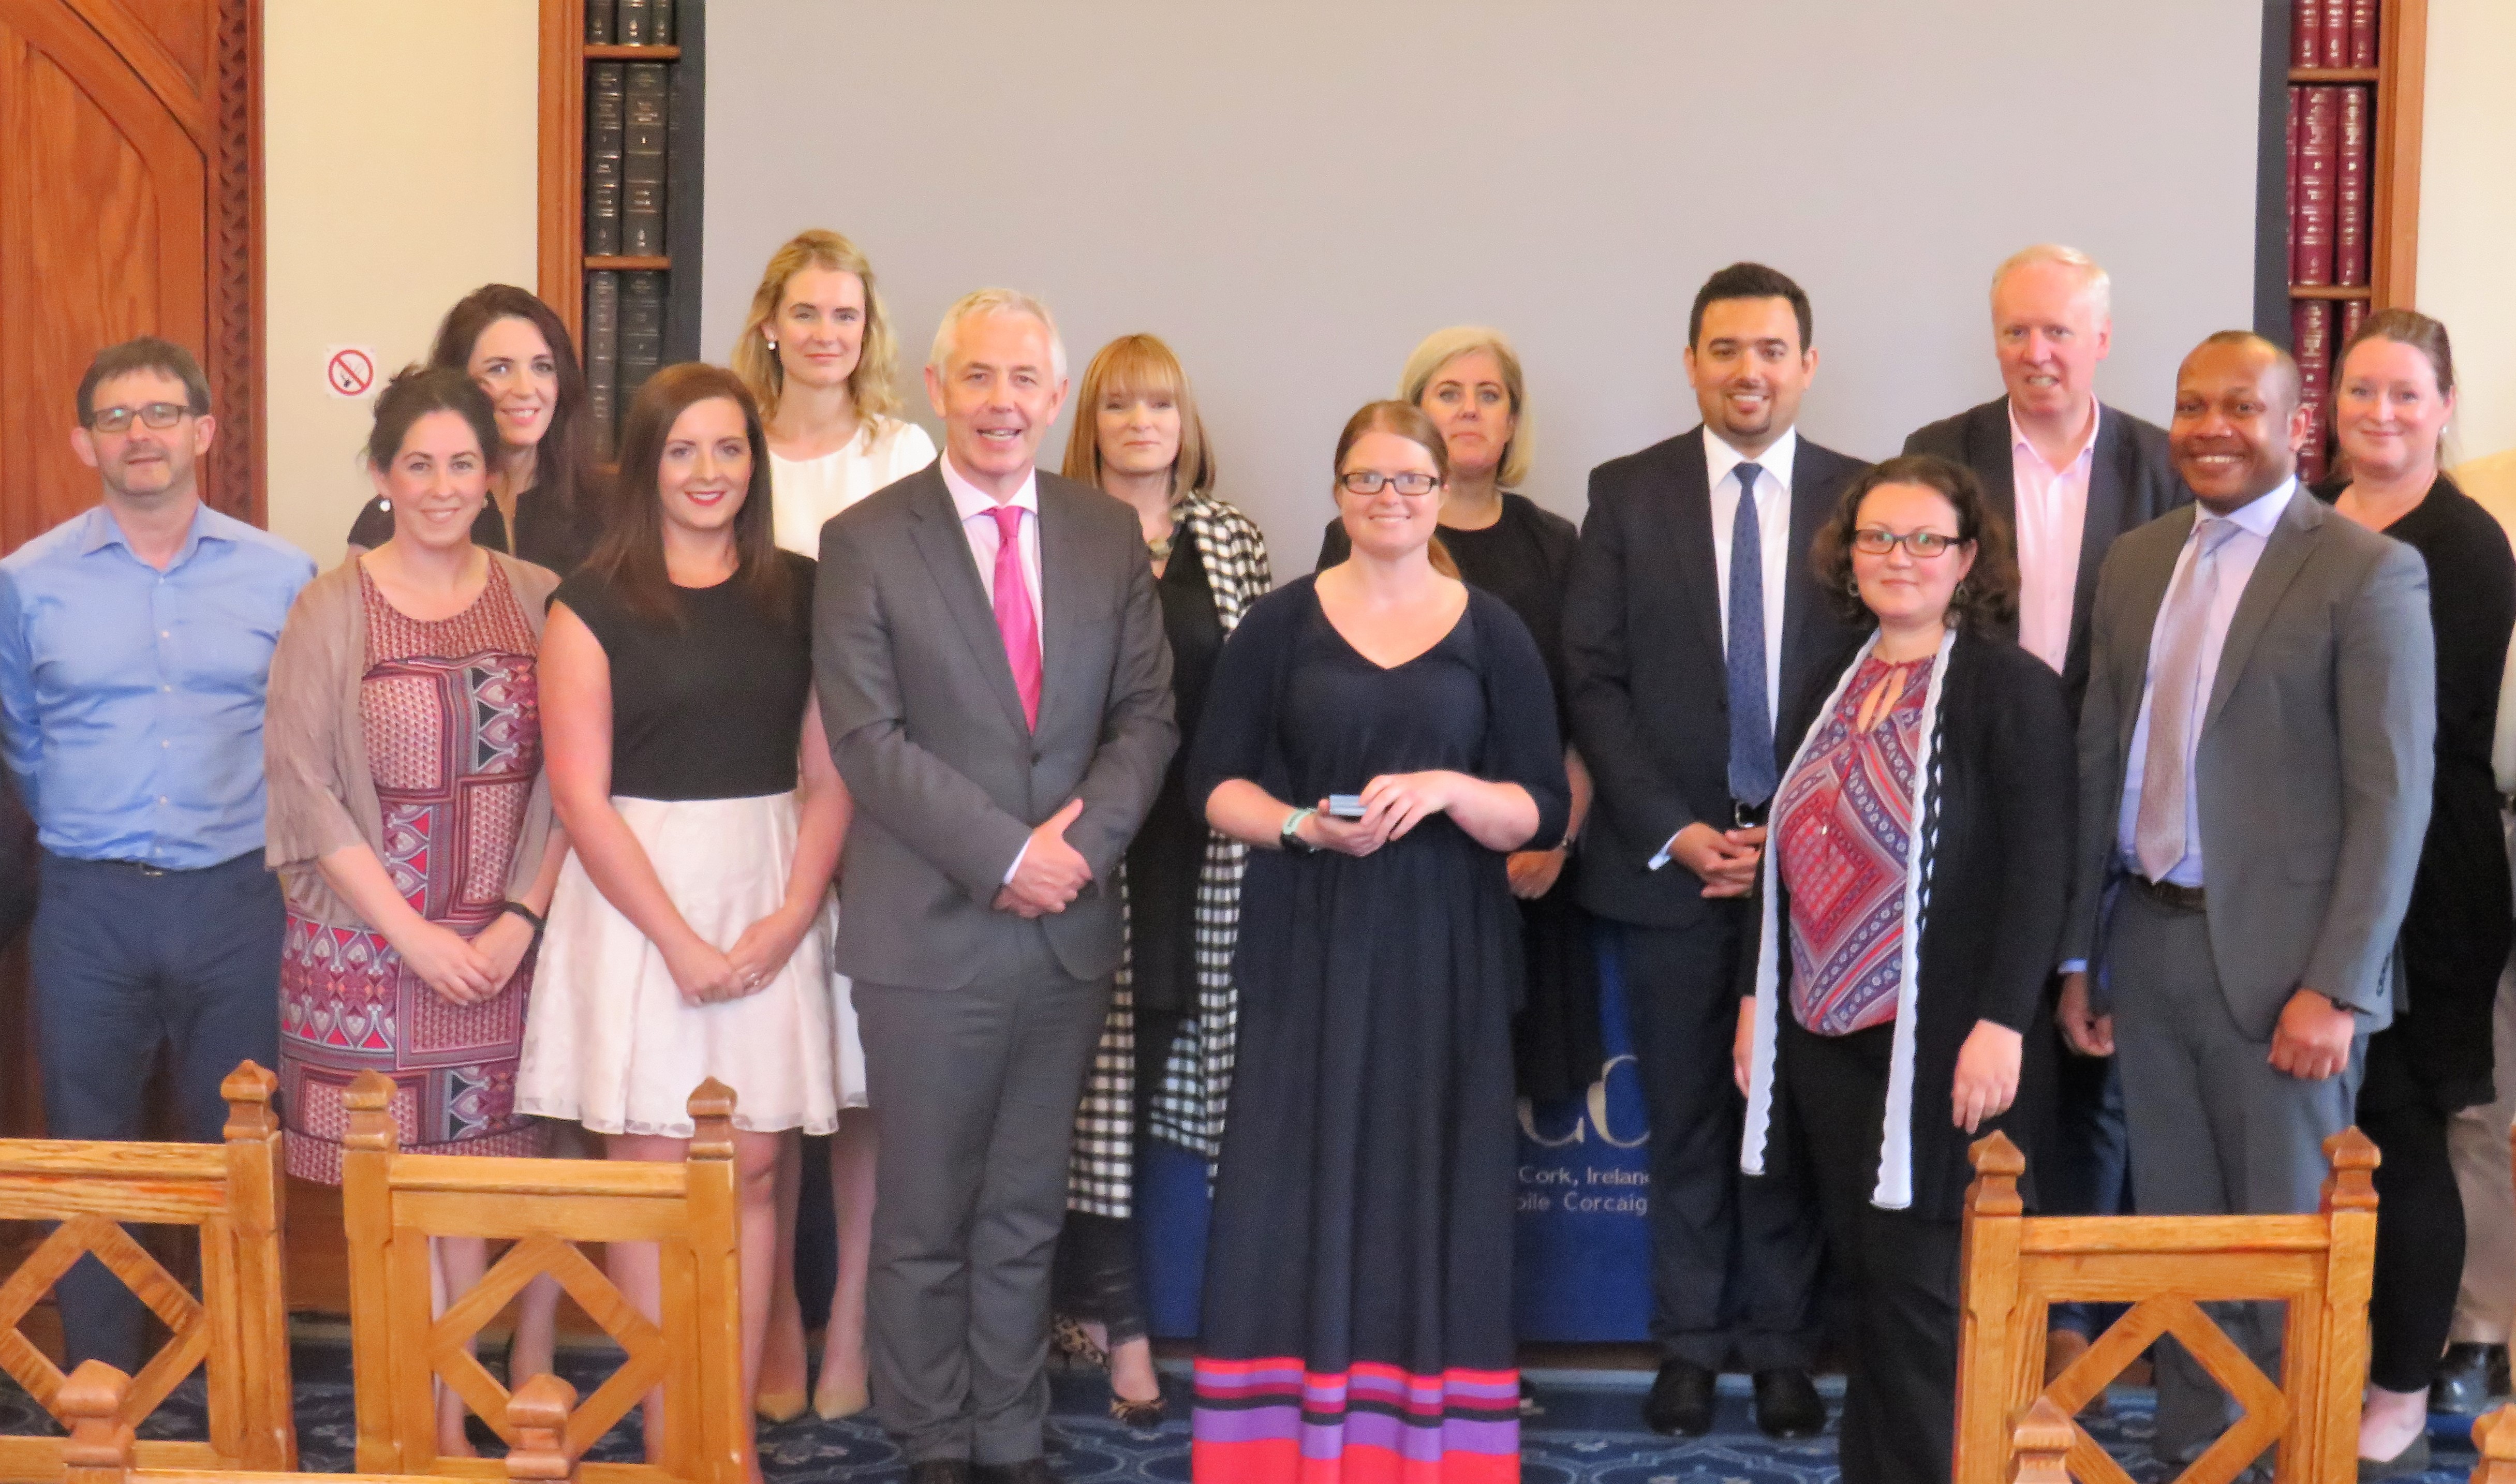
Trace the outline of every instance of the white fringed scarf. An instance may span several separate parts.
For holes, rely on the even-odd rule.
[[[1914,761],[1893,1042],[1879,1170],[1870,1202],[1881,1209],[1906,1210],[1912,1203],[1911,1118],[1919,947],[1928,900],[1928,849],[1937,825],[1927,816],[1949,658],[1957,636],[1953,625],[1940,644],[1927,689],[1920,745]],[[1779,963],[1789,950],[1778,914],[1779,834],[1770,828],[1761,868],[1761,921],[1754,997],[1755,1016],[1747,1113],[1740,1166],[1747,1175],[1763,1175],[1766,1142],[1773,1116],[1779,1015]],[[1874,633],[1856,654],[1803,738],[1783,775],[1784,787],[1801,766],[1879,639]]]

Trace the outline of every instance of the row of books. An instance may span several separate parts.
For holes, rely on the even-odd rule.
[[[584,252],[594,255],[660,256],[666,253],[664,224],[668,140],[671,123],[668,69],[665,63],[595,62],[588,67]]]
[[[585,0],[585,40],[590,45],[668,45],[674,43],[673,0]]]
[[[2291,66],[2307,68],[2372,67],[2376,65],[2379,0],[2293,0]]]
[[[2369,85],[2292,85],[2288,90],[2287,126],[2290,283],[2305,285],[2367,285],[2369,281],[2369,244],[2372,206],[2373,97]],[[2316,0],[2301,0],[2303,10]]]
[[[666,274],[660,271],[597,271],[585,274],[584,366],[588,387],[588,407],[597,446],[608,452],[614,444],[618,413],[661,364]]]
[[[2341,351],[2367,316],[2369,306],[2366,300],[2341,301],[2303,299],[2292,301],[2292,344],[2300,371],[2304,405],[2312,412],[2314,432],[2300,461],[2300,476],[2310,482],[2323,478],[2329,467],[2329,410]]]

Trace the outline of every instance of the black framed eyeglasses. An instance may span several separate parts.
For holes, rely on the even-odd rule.
[[[1901,543],[1914,558],[1926,559],[1941,556],[1958,543],[1958,538],[1932,531],[1924,530],[1900,534],[1876,527],[1863,527],[1854,532],[1852,542],[1855,551],[1867,556],[1887,556]]]
[[[120,406],[98,409],[92,415],[90,426],[96,433],[118,433],[127,430],[136,419],[149,428],[160,430],[173,428],[191,412],[187,404],[178,402],[151,402],[137,408]]]
[[[1346,473],[1340,476],[1340,482],[1347,491],[1360,495],[1378,494],[1385,484],[1394,486],[1401,495],[1413,497],[1428,494],[1441,483],[1437,475],[1416,472],[1407,472],[1388,475],[1379,471],[1358,470]]]

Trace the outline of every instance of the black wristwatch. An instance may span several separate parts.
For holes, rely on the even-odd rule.
[[[500,909],[502,914],[512,914],[526,922],[531,930],[533,944],[538,944],[543,934],[546,920],[519,901],[510,899],[503,902]]]
[[[1289,853],[1304,855],[1316,853],[1318,847],[1300,837],[1298,833],[1299,824],[1319,812],[1314,807],[1295,808],[1286,818],[1279,829],[1279,845]]]

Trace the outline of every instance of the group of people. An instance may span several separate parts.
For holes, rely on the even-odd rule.
[[[245,1056],[279,1065],[292,1174],[337,1180],[344,1088],[367,1069],[390,1075],[406,1149],[680,1159],[701,1079],[735,1090],[746,1393],[765,1418],[875,1409],[922,1482],[1041,1479],[1050,1348],[1108,1368],[1120,1421],[1161,1419],[1134,1216],[1147,1139],[1210,1160],[1215,1183],[1195,1370],[1196,1477],[1231,1484],[1329,1469],[1478,1481],[1517,1477],[1520,1391],[1510,1309],[1516,1095],[1558,1096],[1597,1075],[1602,952],[1621,963],[1651,1123],[1655,1428],[1708,1431],[1720,1371],[1750,1372],[1757,1423],[1780,1437],[1824,1429],[1812,1371],[1829,1318],[1846,1340],[1841,1467],[1854,1484],[1935,1484],[1950,1471],[1967,1144],[2011,1130],[2044,1211],[2222,1213],[2312,1210],[2325,1136],[2357,1120],[2384,1149],[2365,1457],[2410,1468],[2462,1270],[2450,1116],[2494,1098],[2490,1021],[2512,926],[2490,742],[2516,604],[2516,555],[2436,462],[2455,387],[2444,327],[2404,309],[2370,315],[2335,377],[2343,477],[2302,489],[2295,455],[2314,429],[2285,350],[2230,331],[2185,358],[2167,430],[2097,402],[2111,285],[2083,254],[2044,245],[2000,265],[1990,299],[2004,392],[1871,466],[1802,437],[1797,410],[1818,366],[1808,296],[1770,267],[1733,264],[1701,285],[1682,351],[1700,426],[1593,471],[1579,527],[1528,499],[1530,391],[1508,339],[1477,326],[1436,332],[1335,442],[1318,571],[1278,588],[1258,526],[1227,501],[1185,368],[1150,334],[1103,347],[1075,387],[1049,309],[1012,290],[979,290],[945,311],[923,371],[944,446],[900,416],[894,331],[862,253],[812,230],[773,256],[727,365],[672,365],[638,389],[607,462],[564,323],[523,289],[482,288],[374,402],[368,502],[333,570],[200,504],[195,469],[218,430],[192,357],[154,338],[103,350],[78,388],[73,440],[103,503],[0,560],[0,715],[42,854],[32,960],[48,1123],[58,1136],[136,1137],[134,1057],[168,1043],[183,1131],[217,1136],[220,1078]],[[828,1134],[838,1272],[815,1385],[795,1275],[802,1134]],[[136,1362],[141,1311],[88,1262],[59,1286],[72,1356]],[[2226,1398],[2170,1341],[2160,1356],[2161,1451],[2191,1458],[2227,1425]],[[509,1374],[548,1368],[556,1287],[524,1293]],[[625,1294],[656,1304],[655,1255],[624,1244],[608,1259]],[[2067,1365],[2106,1315],[2057,1306],[2047,1360]],[[484,1244],[439,1241],[447,1297],[481,1280]],[[2268,1369],[2278,1327],[2238,1311],[2227,1322]],[[1062,474],[1038,467],[1043,438],[1071,405]],[[439,1451],[470,1451],[449,1393]]]

